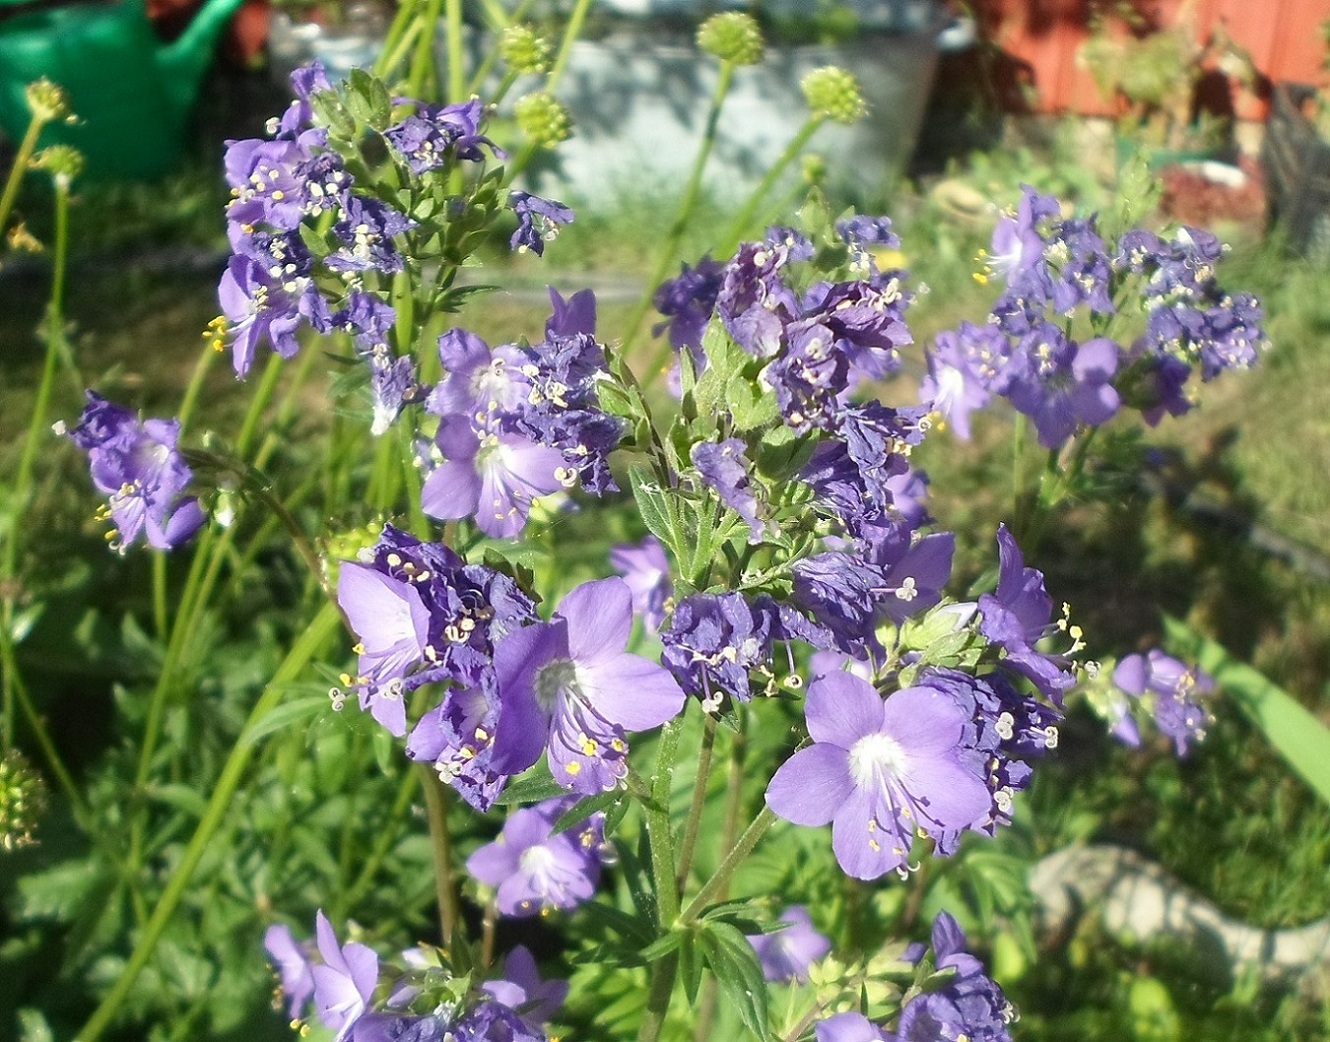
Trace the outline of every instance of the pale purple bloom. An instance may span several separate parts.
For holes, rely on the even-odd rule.
[[[685,695],[668,671],[660,665],[625,651],[632,627],[632,594],[625,580],[615,577],[583,583],[564,597],[550,622],[528,626],[508,634],[496,647],[494,660],[502,706],[493,760],[495,768],[511,775],[532,766],[548,745],[550,771],[561,785],[588,795],[618,786],[627,773],[627,733],[655,728],[681,712]]]
[[[507,916],[530,916],[551,909],[570,909],[592,897],[600,877],[603,815],[595,815],[576,827],[551,835],[556,820],[576,803],[572,797],[563,797],[514,811],[505,822],[499,838],[475,851],[465,865],[475,879],[495,888],[498,911]]]
[[[521,370],[527,359],[516,346],[504,345],[492,348],[473,332],[456,327],[440,335],[438,342],[439,355],[446,374],[427,400],[427,410],[445,419],[457,416],[496,415],[518,412],[530,391],[530,380]]]
[[[862,1014],[856,1011],[846,1011],[818,1021],[814,1026],[816,1042],[885,1042],[886,1037],[881,1029]]]
[[[474,516],[478,527],[490,537],[511,538],[521,533],[535,499],[572,487],[576,475],[564,465],[564,453],[515,433],[485,431],[478,434],[467,417],[451,417],[440,423],[435,442],[445,460],[428,475],[422,488],[421,505],[426,515],[445,520]]]
[[[1019,350],[1020,364],[1006,392],[1014,407],[1034,420],[1040,444],[1047,448],[1057,448],[1082,424],[1097,426],[1115,415],[1120,403],[1119,396],[1110,382],[1118,366],[1118,347],[1111,339],[1097,338],[1078,345],[1050,323],[1044,323],[1022,340]]]
[[[960,439],[968,441],[971,435],[969,414],[988,405],[1000,372],[1005,368],[1011,352],[1010,342],[993,326],[978,327],[964,321],[958,330],[944,330],[937,335],[934,350],[927,352],[929,372],[920,385],[920,398],[951,423]]]
[[[698,442],[691,448],[691,459],[706,484],[712,488],[726,505],[739,514],[749,527],[748,543],[757,544],[776,535],[776,527],[770,520],[762,517],[763,505],[759,503],[754,491],[756,487],[751,475],[752,466],[746,455],[744,443],[735,437],[719,442]]]
[[[311,954],[305,946],[296,941],[289,928],[284,924],[273,924],[265,933],[264,946],[277,966],[283,992],[288,1002],[287,1011],[288,1018],[293,1021],[303,1019],[308,1004],[314,993]]]
[[[498,1002],[516,1012],[532,1029],[537,1029],[555,1015],[567,996],[569,989],[568,981],[541,978],[532,953],[524,945],[518,945],[508,955],[504,964],[504,978],[483,982],[479,988]]]
[[[278,138],[295,136],[308,127],[313,118],[312,95],[332,89],[324,65],[317,60],[292,71],[289,80],[295,98],[281,118],[276,134]]]
[[[547,1042],[545,1034],[529,1025],[516,1013],[501,1003],[490,1001],[481,1001],[449,1025],[449,1038],[444,1042]]]
[[[205,516],[196,499],[182,496],[194,475],[177,448],[180,425],[176,420],[151,419],[140,422],[132,412],[90,391],[79,422],[68,434],[75,444],[88,453],[92,480],[98,491],[110,498],[101,512],[115,523],[119,534],[112,547],[122,551],[142,535],[151,547],[165,551],[186,542],[204,522]]]
[[[873,879],[907,865],[916,829],[936,838],[987,818],[992,803],[988,788],[969,763],[964,743],[969,720],[955,702],[938,689],[922,686],[903,688],[884,700],[871,685],[846,672],[822,676],[809,686],[805,713],[812,745],[799,750],[778,769],[767,788],[766,801],[776,814],[798,825],[833,825],[832,846],[841,867],[854,878]]]
[[[379,958],[370,948],[355,942],[339,945],[331,924],[320,909],[316,918],[316,932],[318,947],[323,963],[312,967],[315,1010],[324,1026],[337,1031],[336,1042],[346,1038],[356,1021],[366,1012],[378,981]]]
[[[509,206],[518,217],[518,226],[510,240],[510,248],[520,252],[529,250],[537,255],[543,255],[546,242],[554,239],[557,235],[559,226],[571,223],[575,218],[574,211],[560,202],[549,200],[518,190],[510,190],[508,197]]]
[[[252,364],[258,344],[266,340],[277,354],[284,358],[293,357],[300,348],[295,333],[304,322],[326,330],[330,322],[327,303],[320,293],[303,259],[275,260],[270,267],[250,255],[237,253],[231,256],[218,287],[219,303],[230,325],[234,370],[243,379]],[[301,258],[303,249],[292,242],[281,245],[291,248],[293,258]],[[281,240],[269,237],[265,242],[275,248]]]
[[[791,925],[775,932],[747,936],[757,953],[767,981],[807,983],[809,966],[831,951],[831,941],[813,927],[810,915],[804,906],[794,905],[781,914],[780,920]]]
[[[1153,713],[1159,730],[1173,741],[1178,755],[1186,756],[1190,740],[1203,740],[1210,716],[1201,700],[1212,694],[1216,688],[1213,678],[1197,667],[1191,667],[1157,649],[1152,649],[1146,654],[1133,654],[1122,659],[1113,673],[1113,682],[1122,690],[1138,698],[1148,694],[1153,696]]]
[[[655,536],[649,535],[639,544],[618,544],[609,551],[609,563],[627,582],[633,597],[633,611],[641,617],[647,630],[653,632],[659,631],[665,620],[666,606],[672,595],[669,563],[663,546]]]
[[[373,397],[373,417],[370,434],[377,436],[383,435],[397,419],[405,405],[419,401],[423,394],[418,379],[414,360],[408,356],[394,358],[384,355],[371,355],[371,386]]]
[[[1025,567],[1023,556],[1014,538],[1005,525],[999,525],[998,538],[1000,558],[999,584],[994,594],[983,594],[978,601],[981,617],[980,630],[987,639],[1005,651],[1003,662],[1033,682],[1044,695],[1060,702],[1061,696],[1075,681],[1063,656],[1041,653],[1035,645],[1056,629],[1051,625],[1052,601],[1047,594],[1042,573],[1035,569]]]
[[[445,1042],[449,1036],[447,1026],[444,1021],[433,1015],[415,1015],[384,1012],[364,1014],[355,1022],[343,1042]]]

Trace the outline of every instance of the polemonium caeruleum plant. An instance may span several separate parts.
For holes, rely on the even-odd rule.
[[[196,538],[201,585],[226,558],[246,511],[287,531],[324,599],[261,697],[159,905],[144,912],[141,939],[80,1038],[97,1038],[134,988],[240,783],[255,737],[340,623],[347,634],[319,713],[364,716],[381,760],[419,764],[439,923],[422,946],[350,919],[354,903],[332,890],[311,909],[269,908],[266,940],[287,1018],[338,1039],[543,1039],[560,1019],[646,1040],[727,1030],[783,1039],[1007,1039],[1014,1012],[946,911],[936,915],[930,953],[889,936],[857,937],[836,902],[796,909],[751,866],[786,853],[830,891],[917,886],[930,859],[951,857],[1010,823],[1038,760],[1054,749],[1067,700],[1108,672],[1080,659],[1085,643],[1026,559],[1059,496],[1073,487],[1096,429],[1127,407],[1153,423],[1189,408],[1189,380],[1252,364],[1261,341],[1259,306],[1214,281],[1219,244],[1198,230],[1110,235],[1031,190],[998,225],[985,277],[1005,282],[991,315],[937,338],[918,404],[889,406],[873,394],[912,350],[910,273],[878,265],[879,250],[899,243],[887,217],[831,213],[815,198],[798,218],[652,289],[674,364],[646,368],[599,334],[594,296],[553,290],[545,326],[493,345],[449,318],[477,288],[460,277],[487,241],[541,255],[573,211],[510,185],[531,142],[510,161],[481,99],[425,102],[361,70],[337,85],[315,66],[293,76],[294,101],[263,138],[228,145],[230,259],[218,291],[235,375],[257,381],[254,406],[234,443],[184,444],[173,420],[144,420],[94,395],[71,438],[86,451],[123,545],[142,534],[158,550]],[[994,588],[960,597],[952,587],[953,536],[930,517],[913,450],[945,424],[966,435],[973,412],[998,396],[1032,421],[1051,476],[1033,510],[998,528]],[[312,518],[266,469],[277,449],[258,437],[259,420],[285,370],[327,360],[340,370],[330,437],[346,450],[323,481],[351,491]],[[1202,676],[1158,653],[1120,662],[1108,715],[1120,736],[1139,705],[1183,751],[1204,722]],[[572,971],[571,989],[542,979],[528,949],[513,947],[499,969],[505,919],[536,919],[567,952],[545,959]],[[816,124],[863,112],[852,79],[823,69],[806,85]],[[753,58],[750,39],[711,33],[726,71]],[[145,826],[130,822],[127,861],[142,866],[148,852]],[[542,96],[532,141],[552,139],[552,97]],[[393,810],[409,824],[410,789]]]

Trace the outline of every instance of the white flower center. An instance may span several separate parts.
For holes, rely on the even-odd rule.
[[[538,703],[544,712],[553,713],[560,695],[578,701],[581,697],[575,665],[572,659],[560,658],[548,663],[537,670],[535,681],[535,690]]]
[[[857,787],[863,788],[876,786],[882,776],[899,774],[907,759],[904,749],[895,739],[884,733],[874,733],[857,740],[849,751],[850,773]]]
[[[555,864],[556,856],[545,844],[538,844],[523,851],[519,859],[521,870],[527,875],[537,877],[544,877]]]

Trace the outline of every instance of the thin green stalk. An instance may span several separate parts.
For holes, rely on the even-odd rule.
[[[406,90],[408,96],[414,98],[423,98],[426,85],[434,71],[433,40],[443,0],[426,0],[423,11],[419,37],[417,38]]]
[[[713,753],[717,729],[716,718],[707,712],[704,722],[704,730],[701,741],[696,779],[687,821],[680,845],[677,883],[681,893],[685,888],[692,861],[713,760]]]
[[[563,33],[557,53],[546,80],[545,89],[551,94],[555,93],[558,84],[570,60],[572,47],[580,35],[591,4],[591,0],[578,0]]]
[[[648,278],[645,291],[627,322],[621,352],[627,358],[647,311],[651,306],[655,290],[675,262],[677,250],[699,197],[704,169],[714,144],[721,110],[732,83],[735,67],[734,63],[725,60],[721,65],[715,89],[712,95],[703,134],[677,214],[657,257],[655,266]],[[653,367],[652,371],[665,363],[662,357]]]
[[[341,621],[335,604],[327,603],[299,636],[251,711],[243,729],[227,758],[198,825],[163,893],[117,981],[76,1037],[79,1042],[95,1042],[110,1025],[135,986],[179,904],[206,849],[232,807],[233,801],[259,739],[253,736],[256,728],[283,699],[287,687],[308,665]]]
[[[445,5],[446,39],[448,60],[447,80],[448,84],[447,101],[457,103],[466,100],[466,90],[463,63],[462,14],[461,0],[446,0]]]
[[[35,115],[30,122],[21,141],[0,199],[0,234],[5,229],[22,181],[28,169],[42,129],[47,121]]]
[[[507,15],[497,4],[490,3],[486,4],[491,23],[491,31],[495,33],[496,40],[486,53],[467,86],[468,95],[479,93],[499,57],[499,36],[506,27],[522,22],[535,0],[521,0],[511,15]],[[497,104],[501,97],[501,91],[498,95],[485,99],[491,104]],[[509,82],[506,75],[504,83]]]
[[[404,774],[393,804],[384,819],[385,827],[380,830],[375,844],[355,880],[347,891],[344,900],[344,907],[353,907],[363,894],[367,893],[374,881],[374,877],[400,833],[400,824],[410,805],[420,778],[419,772],[409,769]]]
[[[372,69],[374,76],[387,81],[391,72],[401,60],[402,55],[410,44],[412,31],[415,26],[415,13],[416,4],[408,0],[400,3],[387,31],[382,47]]]
[[[165,553],[155,553],[152,558],[152,591],[154,631],[159,640],[167,640],[169,623],[167,604],[167,558]]]
[[[1025,494],[1024,449],[1026,438],[1026,416],[1022,413],[1017,413],[1014,424],[1012,470],[1012,527],[1019,540],[1024,534],[1024,504]]]
[[[280,378],[284,360],[274,352],[269,357],[254,397],[242,422],[241,430],[237,437],[235,455],[241,459],[245,458],[257,432],[262,415],[270,401]]]
[[[678,966],[678,954],[676,950],[670,952],[653,964],[649,983],[646,1007],[639,1027],[638,1042],[658,1042],[674,989]]]
[[[739,866],[769,829],[776,819],[769,807],[764,806],[752,823],[748,827],[709,881],[680,913],[679,923],[684,925],[695,921],[723,888],[728,885],[730,879]]]
[[[451,835],[447,819],[448,791],[429,763],[417,763],[416,768],[421,774],[421,782],[426,800],[427,814],[433,857],[436,893],[441,934],[441,947],[451,958],[452,942],[459,919],[457,890],[454,872]]]
[[[763,200],[788,167],[798,156],[816,131],[827,120],[825,116],[814,115],[809,117],[749,197],[729,226],[725,235],[719,242],[721,256],[731,253],[747,230]]]
[[[205,348],[197,361],[183,397],[177,414],[182,431],[187,428],[200,395],[207,375],[218,356],[222,353],[210,343]]]

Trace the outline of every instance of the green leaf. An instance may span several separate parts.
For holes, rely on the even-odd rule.
[[[279,730],[286,730],[303,721],[313,718],[329,707],[330,703],[327,693],[299,698],[279,705],[243,733],[240,740],[246,744],[252,744]]]
[[[207,806],[207,801],[199,791],[190,785],[182,784],[164,784],[151,787],[148,794],[151,799],[182,811],[193,818],[202,818]]]
[[[668,493],[652,480],[644,468],[635,466],[629,469],[630,484],[643,521],[649,531],[654,535],[678,558],[677,537]]]
[[[690,1005],[695,1004],[704,968],[703,960],[699,956],[698,946],[693,931],[683,933],[679,949],[678,972],[681,978],[687,999]]]
[[[772,424],[779,414],[779,406],[774,392],[765,391],[741,373],[735,375],[726,386],[729,411],[737,431],[752,431]]]
[[[756,951],[740,931],[729,923],[712,921],[704,924],[698,933],[698,943],[704,959],[714,974],[720,987],[735,1008],[744,1026],[758,1038],[764,1040],[770,1039],[767,986]]]
[[[626,798],[626,792],[616,789],[606,791],[582,798],[558,818],[551,829],[551,836],[557,835],[586,820],[594,814],[605,810]]]
[[[538,773],[525,775],[508,785],[504,792],[494,801],[499,805],[509,805],[535,803],[567,794],[567,790],[558,784],[546,771],[542,770]]]
[[[1180,620],[1165,617],[1165,627],[1170,646],[1187,650],[1201,668],[1214,678],[1219,689],[1234,702],[1293,768],[1318,794],[1326,803],[1330,805],[1330,730],[1289,694],[1252,667],[1231,657],[1222,646],[1197,633]]]
[[[653,962],[676,950],[682,942],[684,935],[683,931],[671,931],[653,942],[641,950],[640,955],[645,962]]]

